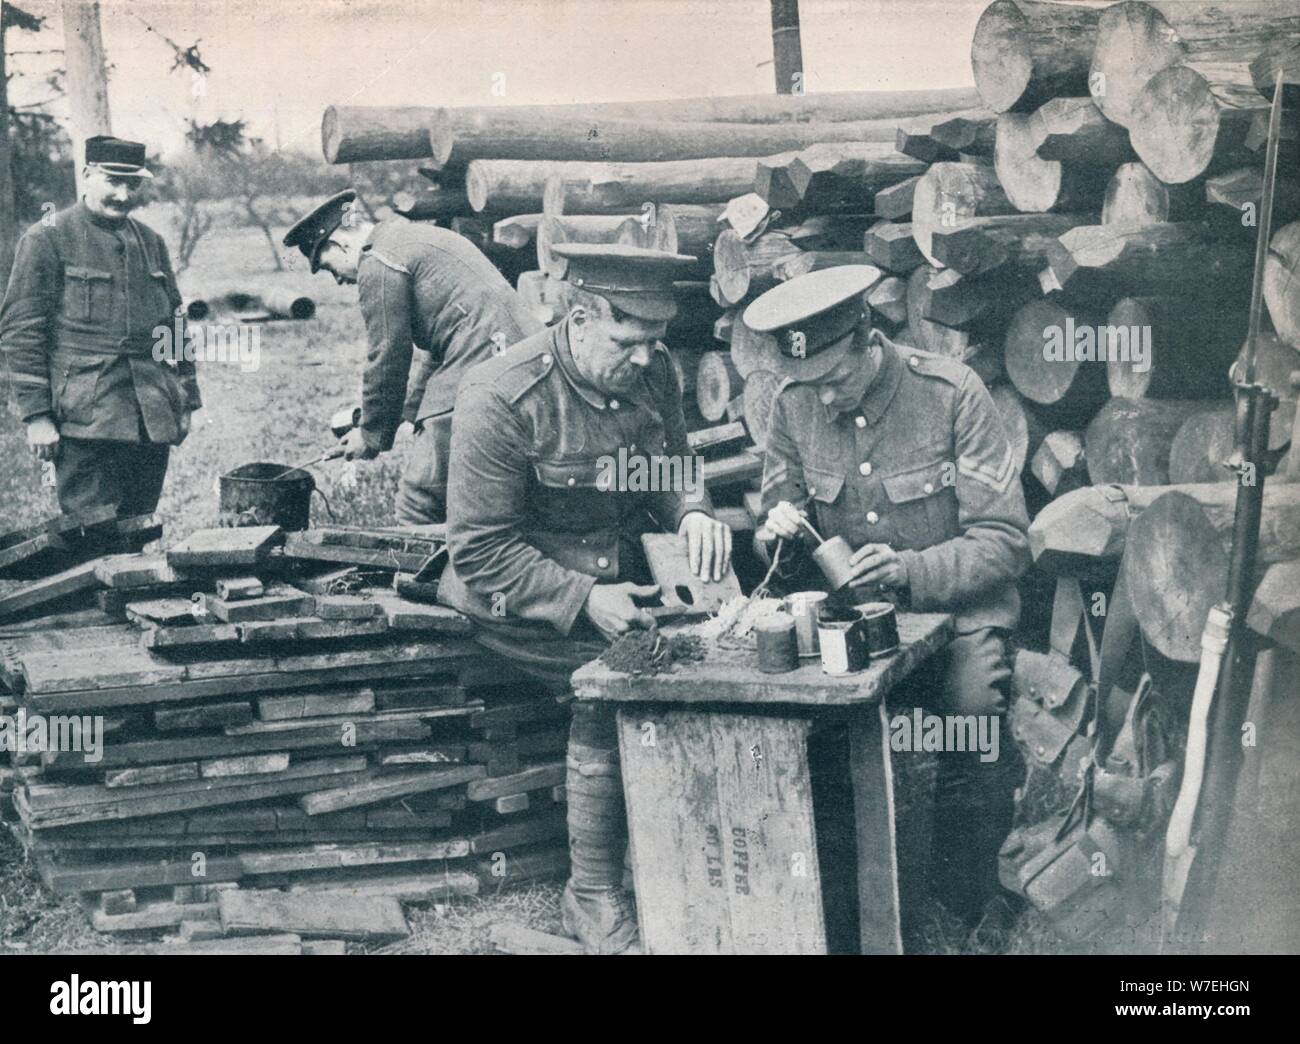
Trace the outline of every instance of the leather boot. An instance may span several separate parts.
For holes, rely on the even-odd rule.
[[[603,750],[570,741],[567,759],[566,792],[571,868],[561,905],[564,930],[581,942],[589,954],[613,954],[625,952],[638,941],[637,921],[631,898],[623,889],[626,819],[617,750]]]

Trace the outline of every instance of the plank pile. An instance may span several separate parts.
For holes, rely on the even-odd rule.
[[[201,531],[163,553],[106,555],[77,567],[78,598],[96,608],[68,609],[67,594],[47,600],[48,614],[16,623],[0,615],[0,721],[6,726],[0,796],[11,808],[11,825],[51,891],[82,896],[95,927],[109,932],[175,928],[186,941],[244,945],[225,936],[267,931],[289,949],[313,939],[376,941],[406,934],[399,901],[437,901],[560,874],[567,866],[563,783],[569,709],[472,643],[464,616],[394,589],[426,597],[437,585],[414,576],[442,551],[440,532],[332,527],[287,535],[273,526]]]

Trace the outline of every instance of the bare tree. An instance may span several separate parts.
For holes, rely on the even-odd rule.
[[[187,269],[200,242],[212,228],[215,218],[215,204],[213,179],[196,156],[189,156],[176,163],[163,166],[154,187],[159,197],[173,204],[176,209],[176,229],[177,245],[173,259],[177,273]]]

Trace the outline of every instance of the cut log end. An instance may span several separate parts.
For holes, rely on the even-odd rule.
[[[1182,184],[1199,177],[1210,169],[1218,151],[1223,145],[1225,110],[1206,78],[1189,66],[1166,68],[1151,78],[1133,100],[1129,126],[1131,142],[1138,156],[1163,183]]]
[[[751,281],[748,258],[743,239],[732,230],[723,230],[715,241],[713,254],[714,270],[719,290],[727,304],[740,304],[748,295]]]
[[[1123,164],[1116,170],[1106,188],[1102,211],[1102,224],[1127,224],[1144,225],[1168,221],[1170,213],[1170,196],[1167,188],[1144,164],[1135,161]]]
[[[971,47],[971,63],[977,90],[985,104],[996,113],[1006,112],[1018,105],[1030,87],[1034,70],[1034,62],[1027,43],[1027,35],[1030,30],[1029,23],[1013,0],[996,0],[983,11],[977,24]]]
[[[1196,501],[1183,493],[1169,492],[1155,500],[1129,527],[1122,569],[1144,638],[1165,657],[1184,663],[1199,660],[1201,635],[1209,608],[1222,598],[1227,585],[1228,557],[1219,533]]]
[[[1178,35],[1156,8],[1145,3],[1121,2],[1103,11],[1099,19],[1089,78],[1089,87],[1095,103],[1110,120],[1125,127],[1131,127],[1132,109],[1137,96],[1149,79],[1167,67],[1181,63],[1186,58],[1186,50]]]
[[[1005,113],[999,117],[994,162],[1000,184],[1013,205],[1021,212],[1046,212],[1059,201],[1062,185],[1062,163],[1039,158],[1038,149],[1045,137],[1044,125],[1031,114]]]

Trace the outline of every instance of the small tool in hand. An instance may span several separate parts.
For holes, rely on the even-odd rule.
[[[344,450],[342,446],[336,446],[324,454],[301,463],[290,465],[281,472],[271,477],[270,482],[280,479],[294,471],[310,467],[316,464],[343,457]]]

